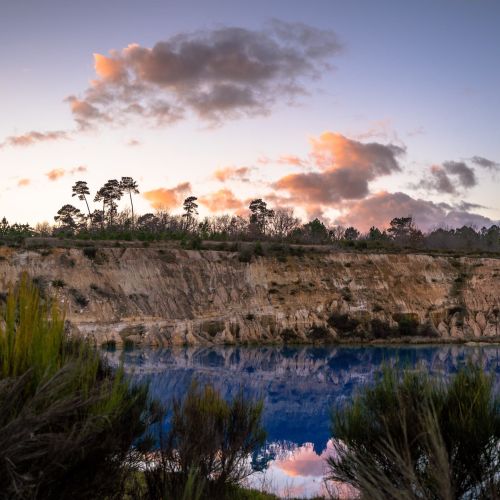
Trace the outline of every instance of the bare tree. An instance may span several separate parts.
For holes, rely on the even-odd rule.
[[[339,241],[343,239],[345,234],[346,228],[340,225],[339,226],[335,226],[329,230],[329,234],[331,239],[334,241]]]
[[[294,216],[293,208],[287,208],[281,209],[277,208],[279,209],[274,210],[274,216],[270,219],[269,224],[269,230],[271,235],[275,236],[280,239],[283,239],[290,235],[292,232],[300,226],[300,219]]]

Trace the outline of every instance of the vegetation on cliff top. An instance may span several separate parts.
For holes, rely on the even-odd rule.
[[[94,201],[99,207],[92,211],[89,202],[90,190],[85,180],[74,183],[72,196],[82,201],[85,213],[71,204],[64,204],[54,217],[56,225],[40,224],[33,228],[26,224],[11,224],[4,218],[0,224],[0,240],[6,241],[27,238],[33,236],[54,236],[85,239],[138,240],[146,241],[165,240],[199,241],[203,240],[226,241],[265,241],[298,244],[331,245],[341,248],[353,248],[359,250],[401,249],[446,250],[494,252],[500,252],[500,228],[495,225],[478,229],[466,226],[455,229],[439,228],[425,234],[417,228],[411,215],[392,218],[387,229],[372,227],[363,235],[355,227],[329,226],[317,218],[306,223],[295,217],[292,208],[269,208],[266,202],[259,198],[251,201],[248,208],[249,216],[227,215],[209,217],[199,220],[195,195],[184,199],[182,215],[173,215],[163,210],[138,216],[135,215],[132,194],[140,193],[136,181],[128,176],[119,180],[109,179],[95,194]],[[130,208],[118,212],[118,201],[128,193]]]

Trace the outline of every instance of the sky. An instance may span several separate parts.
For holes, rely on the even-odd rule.
[[[88,181],[92,196],[109,179],[130,176],[137,180],[141,192],[135,198],[136,214],[165,209],[178,214],[187,195],[198,196],[200,216],[228,213],[244,214],[251,199],[262,198],[273,208],[288,207],[306,221],[317,216],[329,224],[354,225],[365,232],[372,224],[384,228],[393,217],[411,215],[422,229],[468,225],[488,226],[500,220],[499,182],[500,171],[500,3],[496,0],[422,0],[415,2],[396,0],[265,0],[100,1],[6,0],[0,1],[0,215],[12,222],[51,222],[59,207],[70,202],[85,212],[82,202],[71,196],[71,186],[78,180]],[[126,196],[119,206],[127,208]]]

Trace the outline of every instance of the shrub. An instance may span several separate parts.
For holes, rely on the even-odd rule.
[[[351,290],[347,287],[345,287],[341,290],[341,294],[344,301],[349,302],[352,300],[352,294]]]
[[[69,291],[73,299],[77,305],[83,308],[87,306],[89,302],[89,300],[78,290],[72,287]]]
[[[97,254],[97,248],[95,247],[85,247],[84,246],[83,251],[84,256],[91,260],[93,260],[96,258]]]
[[[398,324],[398,333],[403,336],[412,336],[417,335],[419,323],[417,318],[411,314],[399,313],[401,314],[394,314],[393,318]]]
[[[52,281],[52,286],[56,288],[63,288],[67,285],[66,284],[63,279],[57,279]]]
[[[371,332],[374,338],[385,338],[393,336],[394,332],[393,328],[391,328],[389,324],[376,318],[371,320],[370,324],[371,326]]]
[[[262,246],[260,242],[259,241],[255,243],[254,248],[254,255],[259,256],[264,256],[264,251]]]
[[[245,248],[244,248],[240,250],[238,257],[238,259],[240,262],[247,263],[251,262],[252,258],[252,253],[249,249]]]
[[[296,331],[290,328],[286,328],[281,331],[280,335],[283,341],[283,342],[288,343],[292,342],[297,342],[297,341],[299,337]]]
[[[346,314],[342,314],[332,313],[327,322],[328,322],[329,326],[333,327],[341,333],[348,333],[353,332],[359,324],[359,322],[357,319],[350,317]]]
[[[289,249],[291,255],[299,257],[303,257],[305,253],[305,249],[301,246],[291,246]]]
[[[0,497],[5,498],[82,498],[110,498],[120,494],[127,471],[125,464],[131,458],[130,448],[145,432],[147,421],[146,406],[147,388],[129,386],[120,370],[114,374],[101,359],[98,352],[81,342],[67,338],[64,332],[64,318],[53,304],[42,300],[36,287],[24,276],[19,286],[10,290],[0,318]]]
[[[194,381],[183,400],[173,400],[172,407],[170,429],[164,434],[160,431],[159,441],[160,447],[158,460],[156,464],[149,463],[146,468],[145,475],[149,498],[181,498],[189,482],[193,483],[190,489],[197,491],[201,498],[224,498],[232,488],[252,473],[252,469],[248,461],[248,456],[260,449],[265,440],[265,432],[261,425],[262,402],[253,402],[245,398],[241,393],[230,402],[226,402],[211,385],[200,386]]]
[[[436,499],[499,498],[500,486],[498,471],[500,428],[500,401],[493,393],[492,379],[486,376],[480,368],[469,364],[460,370],[448,385],[421,373],[405,373],[401,376],[394,370],[386,369],[381,378],[373,387],[368,387],[348,406],[335,412],[333,420],[333,432],[337,440],[336,454],[328,459],[332,479],[349,483],[359,491],[361,498],[380,499],[412,499],[429,498]]]
[[[316,341],[323,341],[328,339],[329,335],[328,331],[325,327],[321,326],[317,326],[315,325],[309,330],[308,335],[311,340]]]
[[[202,238],[197,235],[196,235],[189,239],[185,239],[181,241],[181,246],[186,249],[193,250],[200,250],[204,247],[203,246]]]

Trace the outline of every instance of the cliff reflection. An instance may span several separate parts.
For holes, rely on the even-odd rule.
[[[271,460],[267,474],[272,476],[273,489],[281,494],[312,495],[323,489],[324,459],[331,451],[330,415],[333,407],[344,404],[362,385],[372,382],[385,365],[398,365],[407,369],[419,368],[444,377],[455,372],[459,366],[469,360],[493,374],[500,374],[500,347],[494,346],[449,346],[357,347],[291,347],[287,346],[263,347],[197,347],[108,353],[113,363],[123,359],[126,371],[136,380],[149,382],[152,396],[166,403],[173,397],[182,397],[195,377],[202,383],[210,382],[227,398],[233,398],[241,388],[247,396],[264,399],[264,425],[268,433],[268,453]],[[495,386],[499,389],[500,377],[495,376]]]
[[[494,346],[475,347],[461,346],[426,346],[404,347],[207,347],[153,350],[137,350],[123,353],[125,368],[138,380],[148,381],[154,397],[167,403],[172,397],[182,397],[194,377],[201,382],[210,382],[226,397],[234,397],[241,388],[246,395],[264,398],[264,420],[270,441],[285,441],[298,444],[313,443],[315,451],[322,452],[330,436],[329,428],[331,408],[351,397],[358,387],[372,381],[384,364],[399,365],[410,369],[418,367],[433,373],[445,375],[455,372],[458,366],[468,360],[480,364],[489,372],[500,373],[500,347]],[[122,353],[109,353],[116,363]]]

